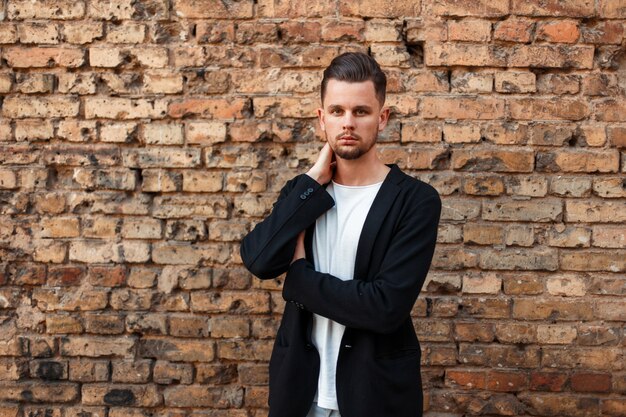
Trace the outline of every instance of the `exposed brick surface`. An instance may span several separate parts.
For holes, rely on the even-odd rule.
[[[435,256],[422,293],[412,311],[421,344],[426,415],[621,416],[626,414],[624,354],[626,223],[626,111],[623,50],[626,9],[619,0],[434,0],[382,2],[371,1],[215,0],[0,0],[0,417],[258,417],[267,415],[268,361],[282,310],[281,279],[260,282],[242,268],[238,241],[268,212],[284,182],[314,163],[323,135],[315,120],[321,71],[340,51],[371,52],[387,73],[391,124],[380,135],[380,158],[435,186],[442,196],[443,208]]]

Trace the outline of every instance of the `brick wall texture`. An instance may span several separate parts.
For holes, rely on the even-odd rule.
[[[259,417],[267,415],[267,364],[283,305],[280,279],[262,283],[242,268],[238,241],[267,214],[283,182],[312,165],[322,142],[315,116],[322,69],[341,51],[366,51],[376,58],[388,73],[392,122],[379,140],[381,157],[438,188],[444,203],[434,264],[414,309],[414,325],[421,341],[427,416],[626,416],[626,49],[624,0],[320,0],[0,0],[0,417]]]

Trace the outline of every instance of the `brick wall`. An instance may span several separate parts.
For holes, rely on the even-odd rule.
[[[379,140],[382,157],[438,188],[444,202],[438,247],[427,282],[414,310],[415,326],[423,345],[423,375],[429,416],[454,417],[465,415],[576,416],[626,416],[626,301],[626,63],[625,38],[626,6],[622,0],[424,0],[420,1],[158,0],[0,0],[0,417],[258,417],[266,415],[267,363],[283,304],[280,280],[260,283],[242,268],[237,241],[267,212],[285,180],[311,166],[321,145],[315,116],[321,70],[339,51],[368,51],[385,67],[390,79],[391,124]]]

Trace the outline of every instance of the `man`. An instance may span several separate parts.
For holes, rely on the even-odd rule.
[[[287,302],[270,361],[269,417],[417,417],[422,415],[422,393],[420,373],[420,346],[416,337],[410,314],[430,266],[435,244],[441,205],[438,194],[432,186],[404,174],[396,165],[386,166],[376,155],[377,132],[384,130],[389,118],[389,109],[384,107],[386,78],[374,59],[362,53],[346,53],[335,58],[325,72],[321,87],[322,105],[317,114],[327,140],[315,164],[309,171],[290,180],[281,191],[270,215],[242,240],[241,255],[246,268],[261,279],[273,278],[286,272],[282,295]]]

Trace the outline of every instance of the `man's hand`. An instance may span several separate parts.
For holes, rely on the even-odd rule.
[[[305,258],[305,252],[304,243],[305,231],[302,231],[298,236],[295,250],[293,258],[291,262],[292,263],[299,259]]]
[[[306,174],[322,185],[330,182],[334,174],[336,163],[333,159],[334,154],[330,146],[327,142],[321,150],[317,160],[314,165]]]

